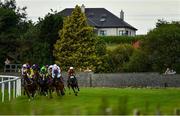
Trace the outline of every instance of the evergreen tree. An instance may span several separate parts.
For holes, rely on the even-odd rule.
[[[71,15],[65,18],[62,30],[60,30],[59,34],[60,38],[56,43],[54,46],[54,55],[56,59],[55,63],[60,64],[61,67],[68,68],[69,66],[73,66],[79,68],[84,68],[82,69],[89,67],[87,68],[93,69],[97,63],[100,63],[99,59],[96,53],[97,53],[96,48],[96,43],[98,43],[96,39],[96,35],[94,35],[93,28],[89,26],[88,27],[87,20],[85,14],[81,12],[81,9],[77,4]]]

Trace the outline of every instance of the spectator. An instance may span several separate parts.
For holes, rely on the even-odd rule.
[[[7,57],[4,63],[5,63],[5,65],[11,64],[10,63],[10,61]]]
[[[167,68],[165,72],[165,74],[176,74],[176,71],[172,70],[174,69]]]

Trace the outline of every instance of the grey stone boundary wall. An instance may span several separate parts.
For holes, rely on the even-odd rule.
[[[180,87],[180,74],[171,75],[167,75],[156,73],[152,72],[154,73],[105,73],[101,74],[85,73],[78,73],[76,76],[78,80],[79,86],[88,87]],[[65,74],[64,77],[66,77]]]
[[[104,73],[98,74],[91,72],[78,72],[80,73],[76,73],[76,78],[78,79],[78,83],[80,87],[180,87],[180,74],[171,75],[167,75],[161,74],[155,72],[147,73]],[[19,76],[19,73],[0,73],[0,74],[11,75]],[[65,84],[66,86],[67,78],[67,73],[63,73],[62,75],[64,79]]]

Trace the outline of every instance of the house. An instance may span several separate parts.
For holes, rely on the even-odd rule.
[[[124,13],[121,9],[120,15],[120,18],[116,16],[104,8],[85,8],[85,7],[83,4],[81,7],[81,11],[85,13],[87,18],[88,24],[94,27],[96,33],[100,36],[120,36],[124,35],[131,36],[135,36],[136,34],[137,29],[126,22],[124,20]],[[73,10],[73,8],[67,8],[58,13],[63,16],[69,16]]]

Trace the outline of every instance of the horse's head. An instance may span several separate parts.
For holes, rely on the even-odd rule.
[[[44,72],[41,76],[42,80],[45,80],[46,76],[46,74]]]

